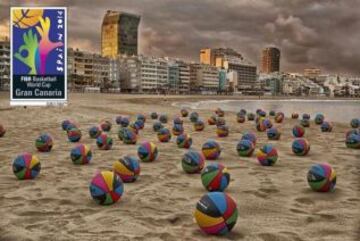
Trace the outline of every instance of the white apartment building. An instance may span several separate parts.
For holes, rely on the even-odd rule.
[[[10,86],[10,44],[9,39],[5,38],[1,39],[0,40],[0,90],[8,90]]]

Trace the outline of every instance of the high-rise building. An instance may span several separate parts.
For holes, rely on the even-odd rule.
[[[138,28],[140,21],[140,16],[128,13],[121,12],[108,10],[104,17],[102,25],[101,44],[102,57],[107,57],[115,59],[120,55],[128,55],[130,56],[138,54]]]
[[[241,59],[243,59],[242,55],[234,50],[230,48],[215,48],[213,49],[207,48],[200,50],[200,63],[202,64],[206,64],[210,65],[217,66],[220,64],[216,62],[217,60],[217,58],[224,58],[224,56],[232,56]]]
[[[203,94],[217,93],[219,90],[219,80],[220,82],[219,68],[210,65],[194,63],[195,64],[190,64],[190,91],[193,93],[205,93]]]
[[[10,44],[9,39],[4,37],[5,38],[0,39],[0,89],[4,90],[8,90],[10,85]]]
[[[280,50],[274,47],[270,47],[262,50],[261,68],[261,72],[264,73],[268,73],[279,72],[280,70]]]

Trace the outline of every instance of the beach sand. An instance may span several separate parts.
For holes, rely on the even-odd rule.
[[[292,134],[291,130],[296,120],[287,119],[281,124],[275,124],[282,132],[281,141],[268,141],[265,133],[256,132],[258,139],[257,148],[266,143],[273,143],[278,150],[279,160],[274,167],[263,167],[258,164],[255,156],[241,159],[234,148],[245,130],[255,131],[254,122],[236,123],[236,113],[226,112],[225,118],[230,129],[229,137],[217,139],[214,126],[206,126],[203,132],[194,132],[190,121],[186,118],[184,125],[186,132],[193,136],[193,149],[200,150],[203,143],[209,138],[217,140],[223,149],[219,161],[228,168],[231,176],[231,183],[226,191],[238,204],[239,216],[236,225],[230,234],[223,237],[208,236],[202,233],[195,222],[192,215],[197,202],[206,192],[201,183],[199,174],[191,175],[185,174],[181,167],[181,159],[186,150],[177,148],[174,137],[170,143],[160,143],[152,129],[152,121],[149,117],[150,112],[166,113],[169,117],[168,128],[172,127],[172,117],[179,114],[179,108],[170,105],[175,101],[194,101],[198,99],[214,99],[210,97],[179,97],[88,94],[71,94],[69,105],[61,108],[49,107],[9,108],[8,93],[0,93],[0,121],[8,131],[0,141],[0,241],[27,240],[185,240],[229,240],[270,241],[311,240],[315,241],[330,240],[339,241],[360,240],[360,151],[345,148],[344,137],[349,125],[335,123],[332,133],[321,133],[319,127],[313,123],[305,135],[311,145],[311,151],[307,157],[295,157],[291,151]],[[141,163],[141,175],[135,183],[127,184],[121,200],[112,206],[100,206],[93,201],[89,193],[89,183],[97,170],[110,170],[114,161],[125,154],[136,155],[138,145],[124,145],[117,137],[117,128],[114,119],[117,115],[131,115],[133,121],[137,113],[144,113],[148,117],[144,130],[140,133],[138,143],[147,140],[157,144],[159,152],[159,159],[152,163]],[[76,144],[68,142],[66,134],[61,130],[61,122],[68,118],[78,121],[83,134],[82,143],[90,145],[93,151],[93,158],[90,165],[76,166],[70,161],[70,151]],[[337,183],[335,193],[316,193],[310,190],[305,177],[311,164],[329,162],[337,172]],[[18,181],[12,171],[12,160],[23,151],[32,152],[39,157],[42,167],[41,173],[34,181]],[[88,137],[88,128],[99,123],[103,118],[113,122],[111,133],[114,143],[111,151],[98,150],[94,140]],[[54,138],[54,147],[50,153],[40,153],[35,150],[34,141],[42,131],[48,133]],[[213,110],[197,110],[205,122]]]

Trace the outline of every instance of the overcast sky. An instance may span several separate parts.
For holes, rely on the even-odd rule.
[[[100,34],[102,18],[107,9],[125,11],[141,15],[139,47],[139,52],[144,55],[177,57],[192,61],[199,61],[199,50],[204,47],[231,47],[241,53],[252,62],[259,66],[261,49],[268,46],[277,46],[281,51],[281,70],[285,71],[302,72],[305,67],[319,67],[325,73],[344,73],[356,75],[360,75],[360,0],[97,0],[66,0],[18,1],[0,0],[0,30],[2,35],[8,32],[9,16],[9,6],[35,5],[36,1],[49,5],[64,5],[69,7],[68,36],[70,46],[93,51],[100,51]]]

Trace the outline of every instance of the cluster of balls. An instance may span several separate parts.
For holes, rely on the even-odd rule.
[[[351,120],[350,125],[353,129],[347,132],[346,135],[345,143],[348,148],[355,149],[360,149],[360,129],[358,129],[360,126],[360,119],[355,118]]]

